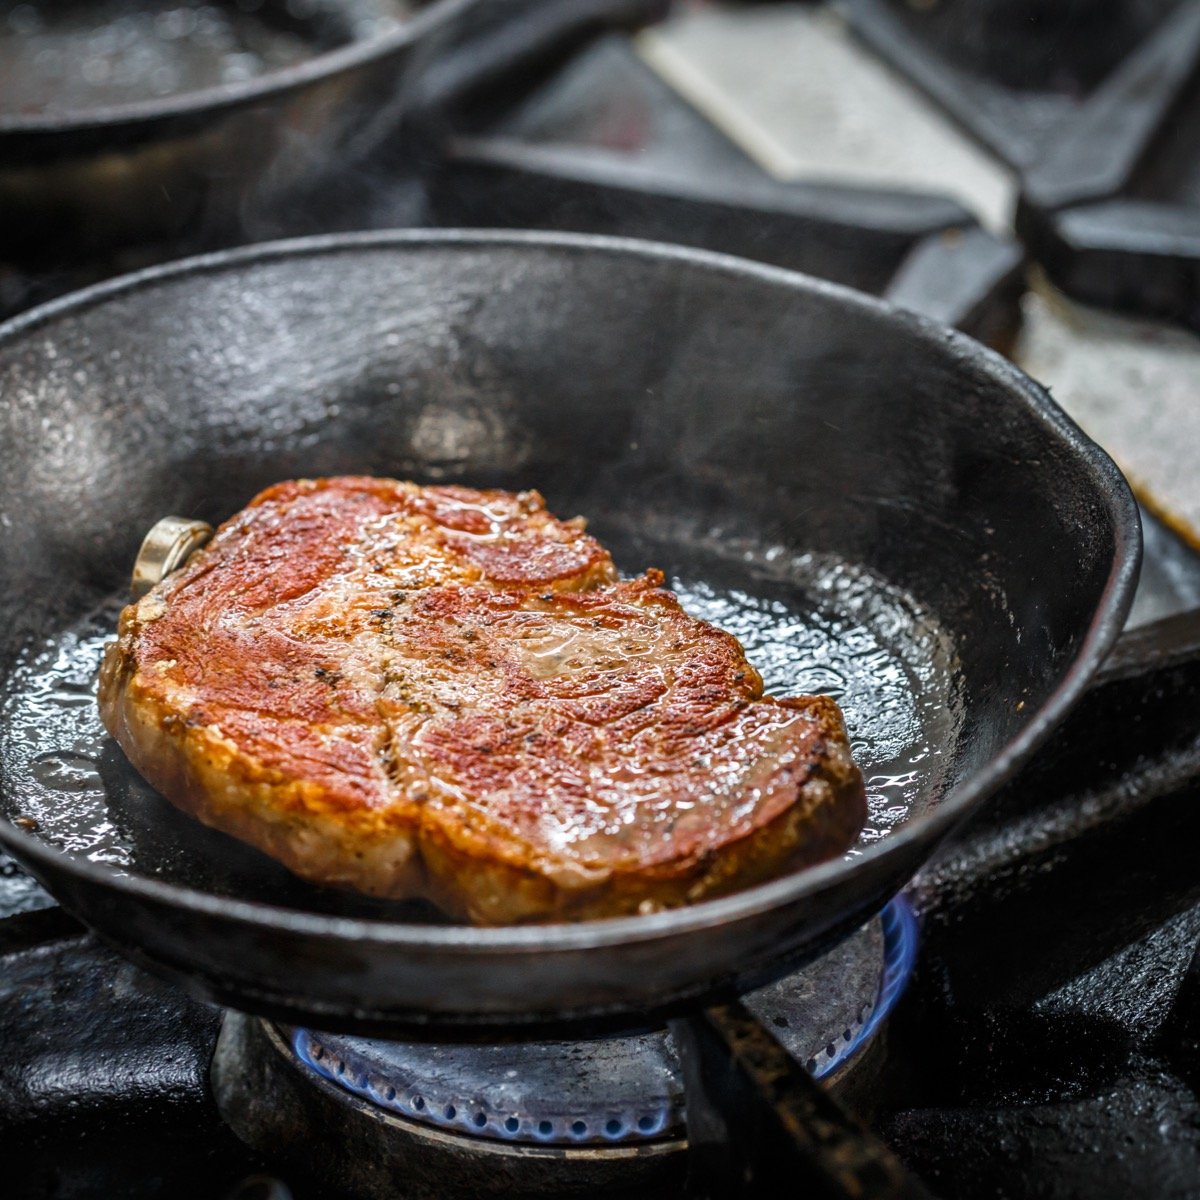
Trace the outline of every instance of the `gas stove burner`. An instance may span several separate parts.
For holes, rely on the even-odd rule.
[[[622,1039],[474,1046],[378,1042],[295,1030],[292,1043],[298,1057],[326,1079],[371,1102],[410,1119],[471,1135],[536,1144],[616,1143],[683,1131],[682,1086],[678,1077],[679,1065],[665,1031]]]
[[[506,1044],[494,1046],[388,1042],[295,1029],[291,1044],[298,1058],[331,1083],[407,1119],[469,1135],[532,1144],[619,1143],[684,1134],[683,1090],[677,1054],[666,1030],[632,1036],[585,1041]],[[899,901],[893,901],[880,917],[808,968],[746,998],[747,1004],[818,1080],[836,1074],[862,1047],[895,1002],[911,964],[915,942],[911,912]]]
[[[667,1186],[664,1157],[678,1159],[686,1146],[683,1076],[674,1043],[666,1030],[579,1041],[518,1042],[495,1045],[384,1041],[280,1027],[231,1013],[226,1019],[214,1064],[214,1087],[224,1117],[244,1141],[276,1158],[283,1154],[354,1195],[368,1193],[385,1170],[429,1172],[431,1192],[451,1174],[475,1195],[484,1195],[518,1158],[524,1186],[552,1192],[583,1180],[624,1187]],[[910,907],[898,898],[871,922],[807,967],[744,998],[747,1006],[809,1072],[837,1090],[846,1088],[904,987],[916,954],[916,923]],[[348,1181],[338,1166],[339,1150],[358,1147]],[[318,1143],[305,1135],[314,1127],[326,1132]]]

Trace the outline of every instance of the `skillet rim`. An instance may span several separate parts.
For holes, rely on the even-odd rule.
[[[445,21],[453,21],[476,0],[434,0],[429,4],[401,17],[396,27],[371,37],[351,39],[348,43],[320,52],[298,62],[240,82],[211,85],[147,99],[47,113],[0,113],[0,146],[6,138],[65,137],[113,127],[125,130],[141,130],[179,118],[213,116],[255,102],[278,98],[315,83],[334,78],[406,50]]]
[[[882,867],[924,841],[932,848],[985,797],[1007,781],[1046,739],[1086,688],[1120,634],[1131,606],[1141,560],[1141,522],[1132,490],[1110,456],[1055,403],[1046,389],[996,352],[956,330],[872,296],[817,277],[729,255],[648,240],[581,233],[471,229],[417,229],[328,234],[266,242],[180,259],[121,276],[60,297],[0,324],[0,359],[13,342],[56,320],[83,313],[113,297],[152,289],[158,284],[267,263],[372,250],[443,250],[532,247],[548,250],[673,262],[712,273],[754,278],[768,284],[802,291],[907,327],[921,342],[938,344],[997,383],[1072,451],[1091,477],[1115,530],[1111,567],[1083,639],[1059,683],[1027,719],[1026,725],[979,769],[949,791],[940,803],[864,850],[851,863],[837,858],[726,896],[663,912],[578,922],[511,926],[431,925],[325,914],[227,897],[144,876],[122,874],[49,845],[0,814],[0,843],[22,861],[44,866],[52,876],[64,873],[87,885],[252,928],[296,936],[344,940],[409,952],[450,951],[482,955],[574,952],[692,935],[814,898],[844,874]]]

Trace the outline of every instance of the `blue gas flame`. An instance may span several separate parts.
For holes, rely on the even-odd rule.
[[[617,1143],[658,1138],[678,1114],[668,1105],[659,1105],[652,1111],[605,1114],[547,1119],[490,1111],[473,1101],[435,1105],[413,1088],[397,1088],[393,1082],[372,1076],[324,1048],[307,1029],[295,1028],[291,1039],[296,1057],[318,1075],[372,1103],[413,1120],[480,1136],[515,1142],[550,1144]],[[904,897],[896,897],[881,913],[884,942],[884,961],[879,992],[869,1015],[857,1031],[820,1062],[808,1066],[816,1079],[826,1078],[840,1069],[867,1044],[899,1000],[915,963],[919,926],[914,912]]]
[[[912,906],[903,895],[898,895],[880,913],[884,940],[884,961],[879,992],[870,1015],[851,1039],[812,1071],[814,1078],[823,1079],[838,1071],[867,1044],[898,1002],[909,980],[915,963],[919,939],[919,923]]]

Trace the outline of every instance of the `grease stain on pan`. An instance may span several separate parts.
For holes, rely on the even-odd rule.
[[[946,786],[961,714],[952,644],[933,618],[909,598],[859,568],[813,556],[788,559],[786,584],[760,577],[749,583],[744,563],[698,559],[690,555],[688,572],[670,580],[688,611],[737,635],[770,692],[779,695],[811,692],[832,695],[844,709],[857,760],[868,780],[869,819],[852,857],[934,801]],[[129,873],[160,878],[220,894],[303,908],[397,917],[399,906],[307,885],[255,851],[176,812],[135,773],[101,725],[94,700],[99,660],[115,626],[124,597],[114,597],[31,653],[10,679],[0,735],[0,761],[11,815],[33,820],[39,837],[60,848]],[[425,905],[402,905],[408,919],[436,919]]]

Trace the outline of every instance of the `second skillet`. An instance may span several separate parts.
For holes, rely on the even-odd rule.
[[[477,1029],[655,1013],[766,981],[865,919],[908,879],[950,828],[1024,761],[1082,691],[1120,629],[1137,576],[1137,509],[1118,471],[1028,378],[971,340],[841,288],[782,271],[704,253],[591,237],[436,232],[333,237],[227,253],[130,276],[33,312],[0,330],[0,655],[6,715],[0,757],[0,841],[63,902],[124,952],[225,1005],[327,1027],[389,1033],[422,1025]],[[680,911],[578,924],[483,930],[439,922],[420,907],[377,904],[301,884],[272,862],[181,817],[140,781],[98,726],[92,701],[95,665],[143,532],[168,511],[218,521],[276,479],[351,471],[542,490],[556,512],[586,514],[625,571],[660,565],[697,611],[740,634],[774,691],[832,690],[841,699],[869,785],[873,820],[850,857]]]

